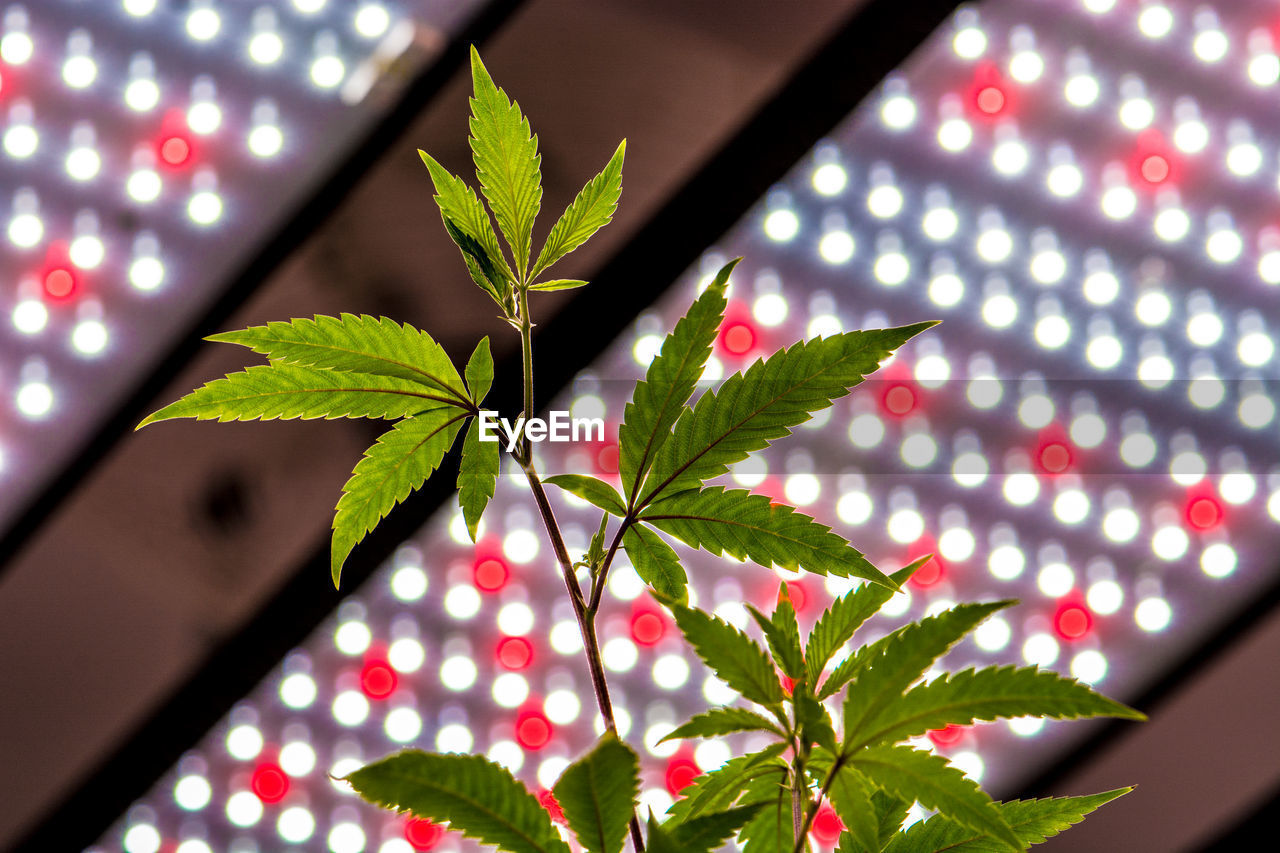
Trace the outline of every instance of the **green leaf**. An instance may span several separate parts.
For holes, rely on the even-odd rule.
[[[804,657],[810,684],[817,688],[824,670],[832,655],[851,638],[858,628],[884,605],[894,593],[883,585],[865,584],[833,602],[822,614],[811,631],[805,648]],[[903,585],[919,567],[931,557],[923,557],[888,577],[899,586]]]
[[[474,94],[471,100],[470,141],[479,181],[500,228],[512,250],[518,270],[522,276],[527,269],[531,246],[531,234],[534,221],[539,211],[542,194],[538,143],[518,105],[510,100],[502,89],[497,88],[473,45],[471,59]]]
[[[381,435],[357,464],[339,499],[333,525],[331,552],[331,570],[335,586],[339,584],[342,565],[350,552],[394,506],[423,484],[440,463],[454,440],[466,413],[451,407],[400,420],[390,431]]]
[[[742,798],[745,804],[760,804],[759,811],[743,828],[739,836],[739,844],[746,853],[792,853],[794,846],[794,827],[792,817],[792,798],[791,791],[785,776],[780,779],[769,777],[753,779],[747,786]],[[807,804],[807,796],[801,801]]]
[[[902,746],[883,745],[855,752],[847,762],[863,774],[874,784],[893,796],[920,803],[924,808],[935,810],[964,826],[990,836],[1001,845],[997,850],[1023,850],[1023,846],[991,799],[971,780],[940,756]]]
[[[1130,792],[1133,788],[1122,788],[1093,795],[995,803],[996,807],[1024,847],[1041,843],[1078,823],[1088,814],[1101,806]],[[886,853],[1003,853],[1005,846],[992,837],[981,834],[941,815],[937,815],[915,824],[906,831],[895,835],[884,849]]]
[[[494,496],[500,469],[499,442],[480,442],[479,437],[479,420],[473,417],[465,435],[457,482],[459,500],[468,532],[472,541],[476,540],[478,526],[488,502]]]
[[[776,735],[781,738],[786,737],[772,721],[747,709],[735,707],[718,707],[697,715],[661,739],[659,743],[674,739],[710,737],[745,731],[765,731]]]
[[[628,826],[640,786],[638,757],[612,733],[606,733],[589,753],[569,766],[562,774],[553,791],[570,827],[587,853],[620,853],[625,842]]]
[[[807,744],[816,743],[834,753],[837,749],[835,733],[828,713],[825,707],[815,699],[804,681],[800,679],[794,687],[792,699],[803,742]]]
[[[901,827],[910,809],[911,803],[905,800],[888,794],[880,789],[871,798],[877,821],[879,845],[876,850],[882,850]]]
[[[687,576],[675,551],[655,532],[639,524],[631,524],[623,536],[623,547],[636,572],[651,588],[677,602],[688,603]]]
[[[470,398],[476,406],[481,405],[490,390],[494,374],[494,366],[490,349],[489,338],[486,336],[479,341],[468,361],[464,371]]]
[[[452,398],[418,383],[393,377],[272,364],[252,366],[243,371],[210,382],[147,417],[138,425],[138,429],[157,421],[187,417],[205,420],[229,421],[358,417],[395,419],[431,410],[447,410],[452,415],[466,414]]]
[[[488,292],[500,304],[514,277],[501,250],[488,213],[472,188],[448,171],[427,153],[419,149],[420,156],[427,167],[436,191],[435,198],[447,231],[460,249],[476,284]]]
[[[540,282],[530,285],[528,289],[532,291],[540,291],[545,292],[579,288],[587,285],[588,281],[569,279],[559,279]]]
[[[365,801],[437,822],[448,822],[451,830],[513,853],[570,853],[570,848],[559,836],[543,806],[508,770],[480,756],[456,754],[443,755],[407,750],[368,765],[350,774],[346,779]]]
[[[685,853],[685,851],[666,829],[659,824],[651,811],[648,823],[648,829],[646,841],[646,853]]]
[[[888,586],[894,584],[845,540],[820,523],[791,507],[774,503],[768,496],[741,490],[715,486],[699,490],[693,489],[670,495],[645,509],[639,518],[691,546],[718,555],[725,553],[740,560],[749,559],[767,568],[774,565],[793,570],[799,568],[821,575],[857,576]]]
[[[749,700],[767,706],[777,706],[786,698],[772,662],[763,649],[735,627],[711,615],[679,604],[670,603],[677,624],[696,653],[726,684]]]
[[[545,478],[543,482],[560,488],[613,515],[624,516],[626,511],[621,498],[616,490],[609,484],[592,476],[572,474],[561,474]]]
[[[885,646],[894,641],[910,625],[906,625],[875,641],[859,648],[836,667],[824,682],[817,694],[818,699],[825,699],[836,693],[863,670],[871,661],[876,659]]]
[[[767,617],[749,603],[746,607],[763,632],[776,663],[785,675],[794,680],[801,680],[804,676],[804,663],[800,637],[800,631],[794,608],[786,594],[786,585],[781,585],[778,605],[771,617]]]
[[[1108,716],[1139,720],[1146,718],[1141,713],[1097,693],[1078,681],[1032,667],[995,666],[978,670],[970,669],[941,676],[928,683],[916,686],[863,725],[856,742],[851,747],[895,742],[952,724],[968,725],[978,720],[1030,716],[1060,719]]]
[[[744,825],[752,819],[764,806],[760,802],[702,816],[673,827],[667,826],[663,830],[670,830],[672,839],[676,846],[672,849],[687,853],[710,853],[717,850]]]
[[[630,402],[625,406],[623,421],[619,429],[619,470],[624,491],[629,501],[634,498],[658,451],[669,436],[672,427],[683,410],[704,370],[727,304],[725,292],[730,274],[740,259],[735,259],[724,266],[663,342],[660,352],[650,363],[644,380],[637,383]]]
[[[733,758],[715,770],[697,777],[691,785],[684,789],[682,797],[669,808],[667,813],[670,820],[685,822],[699,816],[728,808],[736,802],[750,781],[762,777],[776,776],[783,780],[789,771],[788,766],[779,756],[787,747],[787,743],[775,743],[757,752]]]
[[[847,749],[854,745],[864,743],[868,724],[899,699],[904,691],[956,642],[995,611],[1010,606],[1013,600],[981,604],[961,604],[951,609],[911,624],[885,638],[885,642],[862,670],[848,692],[844,706],[844,740]]]
[[[852,767],[844,765],[837,770],[828,791],[828,798],[837,815],[851,836],[855,846],[846,853],[852,853],[856,850],[860,853],[879,853],[881,847],[878,835],[878,823],[873,800],[876,789],[861,773]]]
[[[626,143],[623,139],[603,170],[587,183],[553,226],[530,274],[530,279],[535,278],[557,261],[587,241],[597,231],[611,221],[621,192],[621,176]]]
[[[456,370],[443,348],[428,333],[384,317],[344,313],[337,317],[317,315],[312,319],[300,318],[211,335],[204,340],[245,346],[274,362],[297,366],[387,376],[408,380],[442,391],[464,405],[468,399]]]
[[[790,433],[792,428],[808,420],[812,413],[829,407],[834,400],[844,396],[906,340],[935,324],[926,322],[893,329],[854,332],[801,342],[751,365],[745,372],[734,374],[716,390],[705,393],[693,408],[682,412],[675,423],[673,435],[662,446],[643,485],[641,505],[655,500],[659,495],[697,487],[704,481],[728,472],[728,467]]]

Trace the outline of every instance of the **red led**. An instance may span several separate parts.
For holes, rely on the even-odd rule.
[[[548,813],[552,820],[563,825],[567,825],[567,820],[561,807],[551,790],[543,790],[537,795],[539,802]]]
[[[641,611],[632,616],[631,623],[631,634],[634,641],[638,644],[644,646],[653,646],[661,640],[665,633],[665,622],[659,614],[652,611]]]
[[[975,104],[980,111],[988,115],[998,115],[1005,108],[1007,100],[1005,93],[1000,87],[993,85],[988,85],[979,89],[975,96]]]
[[[904,416],[910,413],[916,406],[917,401],[915,392],[910,386],[902,384],[892,384],[886,390],[883,397],[883,406],[888,413],[898,416]]]
[[[415,850],[422,851],[428,851],[434,849],[441,840],[444,834],[444,828],[430,820],[413,818],[407,821],[404,828],[404,837]]]
[[[553,731],[551,723],[539,710],[528,710],[518,715],[516,725],[516,738],[520,745],[531,750],[538,750],[544,747],[552,739]]]
[[[1071,449],[1064,443],[1060,441],[1052,441],[1043,445],[1040,449],[1038,457],[1040,467],[1048,474],[1060,474],[1067,470],[1072,462],[1072,456]]]
[[[265,804],[272,804],[280,802],[286,795],[289,789],[289,779],[280,767],[271,763],[264,763],[258,765],[253,771],[251,779],[251,789]]]
[[[1161,134],[1152,128],[1138,135],[1137,143],[1129,159],[1129,167],[1133,182],[1140,187],[1154,188],[1177,180],[1180,162]]]
[[[595,463],[598,473],[605,475],[616,475],[619,470],[619,450],[617,444],[610,442],[602,445],[595,455]]]
[[[47,271],[44,275],[43,284],[45,292],[51,297],[58,299],[68,298],[74,291],[76,286],[76,278],[69,268],[58,266]]]
[[[1003,77],[995,63],[983,62],[976,69],[966,92],[967,106],[970,113],[979,119],[995,119],[1006,115],[1013,110],[1015,96],[1014,90]]]
[[[794,610],[798,613],[803,612],[809,600],[809,596],[804,586],[798,582],[790,582],[780,586],[779,592],[779,602],[785,596],[791,603]]]
[[[384,699],[396,690],[398,678],[393,668],[386,662],[379,660],[368,660],[361,671],[360,682],[362,690],[370,699]]]
[[[1154,185],[1162,183],[1170,177],[1171,167],[1167,158],[1160,154],[1149,154],[1142,159],[1139,168],[1141,177],[1147,182]]]
[[[506,565],[501,561],[495,558],[488,558],[480,561],[474,566],[473,577],[475,586],[484,591],[491,592],[499,590],[504,587],[509,579],[509,572]]]
[[[918,587],[925,588],[933,586],[942,580],[944,572],[940,560],[935,556],[922,565],[910,578],[910,583]]]
[[[941,747],[951,746],[959,742],[965,732],[965,728],[958,725],[952,724],[940,729],[932,730],[927,733],[932,742]]]
[[[669,760],[665,773],[665,780],[668,791],[673,796],[677,795],[690,785],[701,774],[701,770],[691,757],[679,754]]]
[[[1200,496],[1189,500],[1186,511],[1186,517],[1189,524],[1197,530],[1208,530],[1214,528],[1223,520],[1223,510],[1219,503],[1211,497]]]
[[[1068,640],[1078,639],[1086,635],[1092,626],[1092,616],[1086,608],[1078,604],[1067,604],[1059,609],[1054,620],[1055,627],[1060,636]]]
[[[504,637],[498,644],[497,657],[500,664],[508,670],[520,670],[525,668],[531,663],[533,656],[533,648],[531,643],[523,637]]]
[[[190,142],[182,136],[176,135],[170,135],[163,139],[159,146],[159,157],[166,164],[177,167],[186,164],[191,157],[192,149]]]
[[[811,835],[819,844],[829,848],[836,844],[845,827],[833,808],[829,805],[824,804],[819,809],[814,818],[811,829]]]
[[[751,351],[755,347],[756,337],[754,330],[747,324],[739,322],[726,325],[721,334],[722,344],[725,350],[734,355],[743,355]]]

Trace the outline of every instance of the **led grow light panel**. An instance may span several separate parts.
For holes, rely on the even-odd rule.
[[[1280,280],[1276,121],[1268,107],[1280,74],[1270,35],[1279,20],[1269,4],[1045,2],[992,2],[962,11],[795,169],[605,356],[581,374],[558,406],[617,425],[632,386],[700,285],[728,257],[744,255],[707,379],[710,383],[801,337],[940,317],[944,324],[910,344],[877,378],[730,476],[736,484],[778,496],[829,522],[886,569],[929,551],[938,555],[863,633],[866,640],[960,600],[1020,597],[1022,605],[993,617],[947,658],[947,668],[1006,663],[1046,665],[1130,699],[1275,577],[1274,546],[1280,513],[1271,320]],[[503,481],[478,546],[470,545],[456,511],[444,510],[121,821],[100,849],[148,852],[162,839],[204,849],[268,850],[284,842],[333,853],[468,849],[439,828],[367,810],[329,778],[405,744],[485,752],[543,790],[592,739],[594,712],[575,627],[535,515],[516,481]],[[749,737],[657,746],[657,740],[702,703],[736,698],[691,655],[625,564],[610,581],[601,640],[623,731],[645,756],[644,803],[659,811],[693,775],[752,745]],[[934,732],[919,740],[999,791],[1011,791],[1087,735],[1089,726],[1021,720]],[[848,582],[745,567],[691,553],[687,565],[699,601],[745,626],[744,600],[768,607],[785,581],[805,623]],[[543,470],[616,471],[616,447],[604,442],[542,459]],[[584,548],[598,516],[564,499],[556,507],[573,549]],[[814,836],[829,847],[838,827],[824,819]]]
[[[0,524],[5,524],[78,449],[173,341],[216,299],[233,275],[344,156],[355,141],[386,109],[389,91],[366,97],[392,59],[422,64],[481,4],[425,1],[339,3],[323,0],[265,3],[46,0],[32,5],[0,5],[0,323]]]

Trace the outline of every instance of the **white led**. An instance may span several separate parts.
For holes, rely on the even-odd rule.
[[[123,0],[122,5],[126,13],[134,17],[145,17],[151,14],[155,11],[157,4],[157,0]]]
[[[225,740],[225,745],[228,752],[232,757],[242,761],[250,760],[256,757],[262,750],[264,743],[261,731],[255,726],[248,724],[241,724],[232,728],[228,733]]]
[[[1217,315],[1211,312],[1203,312],[1193,315],[1188,321],[1186,331],[1189,340],[1196,345],[1202,347],[1211,347],[1219,341],[1223,333],[1223,323]]]
[[[1196,375],[1188,384],[1187,394],[1190,401],[1200,409],[1210,409],[1220,405],[1225,397],[1226,389],[1224,383],[1216,377],[1211,375]]]
[[[1205,249],[1210,259],[1220,264],[1230,263],[1239,257],[1243,248],[1243,242],[1241,237],[1236,231],[1229,227],[1221,227],[1211,233],[1206,240]]]
[[[1022,650],[1022,655],[1025,662],[1031,666],[1050,667],[1057,659],[1060,652],[1059,642],[1052,636],[1043,632],[1033,634],[1025,641]]]
[[[609,670],[620,673],[630,671],[636,664],[638,660],[638,651],[634,643],[626,637],[616,637],[607,641],[601,650],[603,663]]]
[[[1040,488],[1039,482],[1035,476],[1028,472],[1019,472],[1006,475],[1002,491],[1005,498],[1008,502],[1016,506],[1025,506],[1031,504],[1038,496]]]
[[[1229,41],[1225,33],[1215,27],[1203,30],[1194,37],[1192,48],[1197,58],[1206,63],[1216,63],[1225,57],[1229,49]]]
[[[1066,489],[1059,493],[1055,498],[1053,505],[1054,514],[1063,524],[1072,525],[1078,524],[1088,517],[1091,507],[1088,496],[1082,491],[1078,489]]]
[[[842,192],[847,184],[848,177],[845,169],[837,163],[826,163],[815,169],[810,180],[815,190],[821,195],[829,197],[838,195]]]
[[[1226,157],[1226,163],[1228,170],[1238,177],[1249,177],[1253,175],[1261,168],[1263,156],[1261,151],[1257,145],[1250,142],[1242,142],[1231,146],[1228,150]]]
[[[238,791],[228,798],[225,809],[228,820],[234,825],[243,828],[253,826],[261,819],[264,809],[262,801],[251,791]]]
[[[147,291],[156,289],[163,283],[165,272],[164,266],[157,258],[149,256],[143,256],[132,261],[129,268],[129,279],[132,286],[139,290]]]
[[[282,680],[279,689],[279,694],[283,703],[287,706],[294,709],[303,709],[310,706],[315,700],[317,695],[317,687],[315,681],[308,675],[304,673],[293,673]]]
[[[221,18],[215,10],[206,5],[193,7],[187,16],[185,26],[187,34],[196,41],[209,41],[217,36],[221,27]]]
[[[357,11],[354,17],[354,26],[357,33],[366,38],[377,38],[384,34],[390,26],[390,15],[384,6],[379,3],[365,3]]]
[[[1071,326],[1063,316],[1054,314],[1046,316],[1038,320],[1034,328],[1034,336],[1038,344],[1047,349],[1058,349],[1067,343],[1071,335]]]
[[[198,225],[210,225],[214,223],[221,217],[223,210],[223,202],[217,193],[210,190],[202,190],[193,194],[188,201],[187,212],[190,219]]]
[[[328,846],[331,853],[361,853],[365,850],[366,838],[363,829],[356,823],[345,821],[333,826],[327,837]]]
[[[1159,597],[1148,597],[1139,602],[1135,609],[1134,614],[1135,621],[1139,628],[1144,631],[1153,633],[1161,631],[1168,627],[1172,619],[1172,610],[1167,601]]]
[[[1125,543],[1132,541],[1140,531],[1140,520],[1136,512],[1127,507],[1118,507],[1108,511],[1103,518],[1103,532],[1112,542]]]
[[[1202,571],[1208,576],[1214,578],[1223,578],[1229,576],[1235,571],[1238,561],[1236,550],[1226,543],[1220,542],[1209,545],[1201,554],[1200,564]]]
[[[123,847],[126,853],[159,853],[162,841],[161,836],[153,825],[142,823],[138,823],[130,827],[125,833],[123,839]]]
[[[894,512],[890,517],[887,524],[887,528],[890,538],[901,544],[910,544],[919,539],[924,533],[924,521],[920,513],[913,509],[901,509]]]
[[[1083,294],[1088,301],[1096,305],[1107,305],[1114,301],[1118,295],[1120,286],[1118,278],[1108,270],[1099,270],[1089,274],[1083,281]]]
[[[24,212],[16,215],[10,220],[7,231],[8,238],[16,246],[20,248],[31,248],[38,244],[44,236],[44,226],[42,220],[33,212]]]
[[[1253,331],[1242,336],[1237,345],[1237,354],[1242,363],[1256,367],[1264,365],[1271,360],[1274,354],[1274,342],[1266,333],[1259,331]]]
[[[1270,52],[1264,52],[1255,55],[1250,60],[1247,67],[1247,72],[1250,79],[1254,84],[1263,87],[1270,87],[1280,81],[1280,57]]]
[[[959,223],[958,217],[954,210],[946,207],[937,207],[927,211],[921,221],[921,227],[926,236],[933,240],[941,242],[948,240],[956,233]]]
[[[100,354],[106,348],[108,341],[108,332],[106,327],[101,321],[93,319],[85,319],[75,325],[72,335],[72,344],[75,350],[83,355],[90,356]]]
[[[186,115],[187,123],[192,131],[201,135],[207,135],[216,131],[221,124],[222,114],[221,109],[211,101],[199,101],[192,104],[189,108]]]
[[[770,212],[764,219],[763,228],[767,237],[776,242],[787,242],[794,238],[799,231],[800,221],[794,212],[788,209],[778,209]]]
[[[65,168],[69,176],[78,181],[89,181],[97,175],[101,167],[101,157],[93,148],[86,146],[78,146],[69,151],[65,160]]]
[[[411,565],[399,567],[393,574],[390,581],[391,589],[396,598],[405,602],[412,602],[421,599],[428,589],[428,577],[421,567]]]
[[[38,299],[27,298],[20,301],[14,307],[11,318],[16,329],[23,334],[36,334],[43,330],[47,324],[48,318],[48,311],[43,302]]]
[[[932,464],[937,454],[937,445],[933,438],[926,432],[917,432],[910,435],[903,440],[900,450],[900,456],[905,464],[913,468],[923,468]]]
[[[313,771],[316,765],[317,757],[313,748],[306,741],[292,741],[284,745],[280,750],[278,758],[281,769],[293,777],[304,777]]]
[[[1021,50],[1013,55],[1009,62],[1009,72],[1011,77],[1020,83],[1029,84],[1037,81],[1044,72],[1045,64],[1043,58],[1035,50]]]
[[[1106,676],[1108,668],[1107,658],[1098,650],[1086,649],[1076,654],[1072,659],[1070,666],[1070,670],[1073,677],[1086,684],[1093,685],[1100,683]]]
[[[441,665],[440,672],[440,678],[443,685],[450,690],[457,691],[463,691],[469,689],[475,682],[478,674],[476,665],[469,656],[455,655],[444,660]]]
[[[1257,271],[1260,279],[1266,283],[1272,285],[1280,284],[1280,250],[1272,249],[1262,254],[1259,259]]]
[[[1067,266],[1065,257],[1057,250],[1050,249],[1038,251],[1034,254],[1029,265],[1029,270],[1033,278],[1040,284],[1055,284],[1063,278],[1066,272]]]
[[[1097,100],[1100,94],[1100,87],[1098,81],[1093,75],[1086,73],[1078,73],[1068,78],[1063,90],[1064,97],[1070,105],[1079,108],[1086,108],[1093,105]]]
[[[1100,207],[1104,215],[1111,219],[1120,220],[1126,219],[1133,215],[1137,206],[1137,196],[1131,188],[1121,184],[1111,187],[1104,191],[1100,200]]]
[[[1067,594],[1073,589],[1075,580],[1074,573],[1070,567],[1063,563],[1052,563],[1042,568],[1037,575],[1037,586],[1044,596],[1056,598]]]
[[[906,256],[899,251],[884,253],[877,258],[873,267],[873,273],[879,282],[888,286],[896,286],[904,283],[911,273],[910,263]]]
[[[1073,419],[1070,429],[1070,435],[1073,442],[1083,448],[1090,449],[1098,446],[1105,439],[1107,431],[1105,421],[1095,413],[1084,413]]]
[[[410,637],[402,637],[391,644],[388,650],[388,661],[398,672],[411,673],[419,670],[425,661],[425,650],[420,642]]]
[[[1100,15],[1108,13],[1115,7],[1117,0],[1082,0],[1082,4],[1087,11],[1093,14]]]
[[[964,296],[964,283],[955,273],[943,273],[932,278],[928,287],[928,296],[935,304],[941,307],[952,307],[958,304]]]
[[[1010,177],[1022,174],[1025,170],[1029,162],[1029,153],[1025,144],[1017,139],[1007,139],[996,144],[992,151],[991,158],[992,166],[999,174]]]
[[[563,725],[571,723],[578,718],[581,712],[581,702],[574,691],[565,689],[557,689],[548,694],[544,702],[544,712],[549,720],[553,723]]]
[[[199,811],[208,805],[212,797],[212,789],[206,777],[194,774],[189,774],[180,778],[175,784],[173,792],[174,799],[178,806],[186,811]]]
[[[1147,466],[1154,460],[1157,450],[1154,439],[1146,433],[1136,432],[1128,435],[1120,442],[1119,453],[1123,461],[1131,467],[1139,468]]]
[[[331,706],[331,712],[334,719],[340,724],[347,727],[355,727],[364,723],[370,713],[370,703],[363,693],[357,690],[347,690],[338,694],[334,699]]]
[[[678,654],[666,654],[658,658],[654,663],[651,675],[655,684],[666,690],[677,690],[683,687],[688,680],[690,673],[690,667],[684,657]]]
[[[436,735],[435,746],[438,751],[444,753],[467,753],[472,751],[474,739],[470,729],[465,725],[457,723],[451,723],[440,728]]]
[[[280,152],[283,147],[284,139],[281,129],[273,124],[263,124],[252,127],[247,138],[247,145],[251,153],[260,158],[266,158],[274,156]]]
[[[939,552],[945,559],[953,561],[966,561],[973,555],[977,543],[972,533],[964,528],[954,527],[945,530],[939,538],[938,543]]]
[[[1008,720],[1007,724],[1010,730],[1016,735],[1020,737],[1031,737],[1040,733],[1043,729],[1045,725],[1045,719],[1040,717],[1016,717]]]
[[[1011,297],[1005,294],[997,294],[985,299],[982,308],[982,316],[985,322],[994,328],[1006,328],[1016,320],[1018,312],[1017,304]]]
[[[784,485],[784,492],[787,499],[794,506],[806,506],[815,502],[821,494],[821,485],[819,480],[815,475],[808,473],[798,473],[787,476]]]
[[[327,4],[327,0],[292,0],[293,6],[301,13],[307,15],[315,14],[325,8]]]
[[[146,168],[139,168],[132,172],[126,181],[126,191],[133,200],[143,204],[153,202],[160,196],[162,188],[161,178],[154,169]]]
[[[344,654],[352,656],[361,654],[368,649],[372,641],[372,634],[367,624],[358,620],[349,620],[340,624],[334,635],[335,646]]]
[[[413,742],[421,733],[423,726],[421,717],[413,708],[405,707],[400,707],[392,710],[388,713],[384,721],[384,731],[390,740],[397,743],[406,744]]]
[[[874,507],[870,497],[863,492],[848,492],[841,496],[836,505],[836,514],[844,523],[856,526],[863,524],[871,517]]]
[[[1184,556],[1189,546],[1189,536],[1181,527],[1173,525],[1166,525],[1156,530],[1152,537],[1151,543],[1152,551],[1160,558],[1167,561],[1177,560]]]
[[[315,831],[315,819],[309,810],[301,806],[293,806],[282,811],[277,820],[277,832],[285,841],[293,843],[301,843],[308,840]]]
[[[345,75],[346,71],[343,61],[336,55],[329,54],[317,57],[312,63],[310,69],[310,78],[317,87],[330,90],[340,84]]]
[[[909,610],[913,600],[909,589],[903,587],[901,591],[891,596],[888,600],[881,608],[878,614],[889,618],[896,618],[902,616]]]
[[[504,605],[499,611],[497,617],[497,625],[502,632],[509,636],[522,636],[528,634],[533,628],[535,620],[533,609],[520,600]]]
[[[966,26],[955,33],[952,42],[953,49],[958,56],[965,59],[974,59],[981,56],[985,52],[987,45],[987,38],[984,32],[976,26]]]
[[[98,70],[97,65],[91,57],[85,54],[73,54],[64,61],[61,72],[63,80],[67,86],[76,89],[83,89],[89,87],[96,79]]]
[[[766,293],[758,297],[753,304],[752,313],[755,320],[766,327],[775,327],[785,321],[789,313],[789,305],[785,297],[776,293]],[[660,346],[661,340],[654,336]],[[646,366],[648,362],[643,362]]]
[[[891,218],[895,216],[901,211],[903,204],[903,197],[901,191],[894,186],[885,184],[876,187],[868,194],[866,203],[869,211],[878,218]]]
[[[1167,322],[1172,312],[1172,303],[1164,292],[1157,290],[1149,290],[1140,297],[1135,304],[1135,315],[1140,322],[1148,326],[1158,326]]]
[[[952,462],[952,475],[957,484],[965,488],[975,488],[985,482],[989,474],[989,465],[985,457],[980,453],[970,451],[958,455]]]
[[[990,264],[1002,263],[1011,255],[1013,248],[1012,236],[1003,228],[994,227],[983,230],[979,235],[975,244],[975,249],[980,258]]]
[[[976,628],[974,632],[974,641],[979,648],[988,652],[999,652],[1007,646],[1012,637],[1012,631],[1008,622],[998,614],[990,617]]]
[[[154,80],[147,78],[139,78],[131,81],[127,84],[124,93],[124,100],[126,105],[136,112],[148,112],[156,107],[160,99],[160,89]]]
[[[972,143],[973,131],[969,123],[960,117],[953,117],[941,123],[937,132],[937,139],[940,146],[944,149],[953,153],[963,151]]]
[[[1238,416],[1243,424],[1253,429],[1259,429],[1268,425],[1275,418],[1276,406],[1269,396],[1259,393],[1245,395],[1238,407]]]
[[[1159,238],[1167,242],[1176,242],[1182,239],[1188,234],[1190,227],[1190,219],[1186,212],[1177,206],[1171,206],[1163,209],[1157,214],[1153,222],[1153,230]]]
[[[54,398],[52,390],[48,384],[42,381],[28,381],[20,386],[15,396],[15,403],[20,413],[29,418],[42,418],[50,412],[53,406]]]
[[[1219,492],[1227,502],[1236,505],[1248,503],[1256,495],[1257,483],[1252,475],[1244,471],[1231,471],[1222,475],[1219,480]]]
[[[1063,198],[1069,198],[1079,193],[1083,186],[1083,175],[1079,167],[1072,163],[1060,163],[1050,169],[1046,177],[1046,185],[1053,195]]]
[[[1117,366],[1123,357],[1123,347],[1119,339],[1112,335],[1107,334],[1091,338],[1086,347],[1086,358],[1092,366],[1100,370],[1109,370]]]
[[[818,246],[819,254],[826,262],[837,265],[846,263],[854,256],[855,244],[852,235],[846,231],[840,230],[832,230],[823,235]]]
[[[881,119],[888,128],[895,130],[904,130],[910,128],[914,123],[917,113],[917,109],[915,104],[909,96],[899,94],[886,98],[882,104],[880,113]]]
[[[1210,136],[1208,126],[1198,119],[1189,119],[1179,123],[1175,128],[1173,136],[1174,145],[1180,150],[1186,153],[1193,154],[1199,153],[1207,146]]]
[[[7,64],[17,66],[25,64],[32,56],[34,52],[34,42],[26,32],[15,30],[6,33],[0,40],[0,58]]]
[[[1132,131],[1136,131],[1144,129],[1151,125],[1155,117],[1155,108],[1151,101],[1143,96],[1139,95],[1127,98],[1122,102],[1118,112],[1118,118],[1123,126]]]
[[[279,34],[271,30],[266,30],[255,33],[250,39],[247,46],[247,52],[251,60],[260,65],[270,65],[280,60],[284,52],[284,43]]]
[[[582,640],[576,623],[572,620],[567,619],[559,621],[553,625],[549,637],[552,648],[560,655],[576,655],[582,648]]]
[[[1165,38],[1171,31],[1174,24],[1174,18],[1172,12],[1165,6],[1161,4],[1151,4],[1142,9],[1138,17],[1138,27],[1141,33],[1148,38],[1155,39]]]
[[[1113,580],[1100,580],[1091,584],[1086,593],[1086,602],[1089,608],[1100,615],[1111,615],[1118,611],[1124,602],[1124,592],[1122,587]]]
[[[39,136],[35,128],[28,123],[12,124],[5,132],[3,138],[3,146],[6,153],[16,159],[26,159],[35,153],[39,145]]]

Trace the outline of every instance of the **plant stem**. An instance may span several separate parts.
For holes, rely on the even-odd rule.
[[[843,757],[837,756],[834,761],[815,799],[808,809],[798,835],[793,853],[803,853],[802,840],[807,834],[813,823],[822,801],[828,792],[844,762]]]
[[[805,786],[804,777],[804,766],[798,753],[793,762],[792,803],[792,817],[795,845],[795,853],[801,853],[804,848],[804,840],[808,822],[802,819],[802,790]]]
[[[595,623],[596,609],[587,605],[570,556],[543,485],[533,464],[531,444],[525,439],[522,444],[517,460],[522,466],[558,562],[582,637],[594,694],[606,730],[617,735],[617,727],[603,666]],[[521,329],[525,416],[530,418],[533,413],[533,383],[531,334],[532,324],[529,317],[527,290],[520,288]],[[629,827],[635,853],[644,853],[644,844],[638,816],[633,809]],[[593,583],[592,599],[598,605],[599,594]],[[600,573],[601,579],[607,572],[607,563]]]

